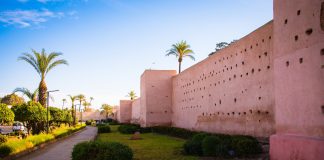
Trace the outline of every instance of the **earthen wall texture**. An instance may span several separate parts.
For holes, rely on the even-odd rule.
[[[132,114],[132,102],[134,101],[130,100],[120,100],[119,113],[120,117],[119,115],[119,120],[117,120],[121,123],[130,123]]]
[[[131,106],[132,110],[131,123],[136,124],[140,124],[140,114],[141,116],[140,109],[141,109],[140,98],[135,99],[132,103],[132,108]]]
[[[274,30],[275,38],[274,45],[275,69],[274,73],[275,79],[276,119],[276,129],[278,134],[283,133],[321,137],[324,137],[324,48],[324,28],[321,28],[321,20],[324,20],[324,0],[313,0],[309,1],[301,0],[292,1],[286,0],[274,0]]]
[[[172,77],[176,75],[176,71],[172,70],[146,70],[141,77],[141,109],[140,114],[141,112],[141,117],[140,124],[143,126],[170,125],[171,124],[172,108]]]
[[[267,137],[274,133],[274,111],[273,56],[273,22],[271,21],[228,47],[217,52],[195,65],[187,69],[173,78],[172,109],[173,110],[172,121],[172,126],[195,130],[219,133],[234,134],[242,134],[263,137]]]

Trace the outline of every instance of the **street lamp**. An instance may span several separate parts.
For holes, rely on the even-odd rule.
[[[47,135],[49,132],[49,100],[50,92],[56,92],[60,90],[52,90],[50,91],[45,92],[47,93]]]

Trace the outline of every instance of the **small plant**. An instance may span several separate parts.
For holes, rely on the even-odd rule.
[[[228,156],[228,152],[230,147],[230,143],[227,143],[225,138],[221,136],[208,136],[203,139],[202,144],[203,155],[206,156],[210,156],[223,157]]]
[[[9,146],[5,145],[0,145],[0,157],[4,157],[9,155],[12,151],[12,150]]]
[[[122,125],[118,127],[118,131],[121,133],[126,134],[131,134],[135,133],[135,132],[140,130],[140,126],[138,125],[134,125],[128,124],[126,125]]]
[[[89,141],[91,142],[82,142],[74,146],[72,154],[72,160],[131,160],[133,157],[133,153],[131,149],[127,146],[120,143],[114,142]]]
[[[232,147],[234,151],[236,156],[243,156],[257,154],[262,153],[262,148],[258,141],[254,138],[250,136],[243,136],[237,135],[239,136],[233,136],[232,139]]]
[[[98,133],[110,133],[111,131],[111,129],[109,125],[101,125],[103,126],[98,126]]]
[[[199,133],[201,134],[197,134],[192,137],[193,138],[185,142],[184,147],[183,145],[185,153],[189,155],[199,155],[199,156],[203,155],[202,144],[204,138],[210,135],[206,133]]]
[[[0,134],[0,145],[7,142],[8,140],[9,139],[5,136]]]

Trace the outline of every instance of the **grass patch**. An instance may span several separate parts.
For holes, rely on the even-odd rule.
[[[182,154],[182,147],[186,140],[172,137],[153,133],[144,133],[140,135],[142,139],[140,140],[129,140],[132,135],[128,134],[122,134],[117,131],[118,125],[114,126],[111,126],[111,133],[107,133],[99,134],[97,138],[98,141],[109,142],[119,142],[127,145],[133,150],[134,156],[134,160],[170,160],[168,159],[177,160],[195,160],[199,158],[192,156],[187,156]]]
[[[31,148],[47,142],[56,138],[58,138],[66,136],[72,133],[85,127],[85,125],[76,125],[78,126],[74,127],[63,126],[52,131],[51,133],[47,134],[42,133],[42,134],[35,135],[29,136],[25,139],[18,139],[13,137],[8,139],[8,141],[7,142],[0,145],[0,153],[4,150],[7,148],[10,148],[10,153],[6,152],[6,154],[0,154],[0,157],[6,157],[4,156],[15,154]]]

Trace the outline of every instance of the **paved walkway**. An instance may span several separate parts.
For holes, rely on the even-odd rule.
[[[20,158],[17,160],[69,160],[71,159],[71,155],[74,145],[78,143],[83,141],[87,141],[91,140],[96,136],[97,132],[97,128],[88,126],[87,125],[86,129],[72,136],[58,142],[49,145],[42,149],[36,151]]]

